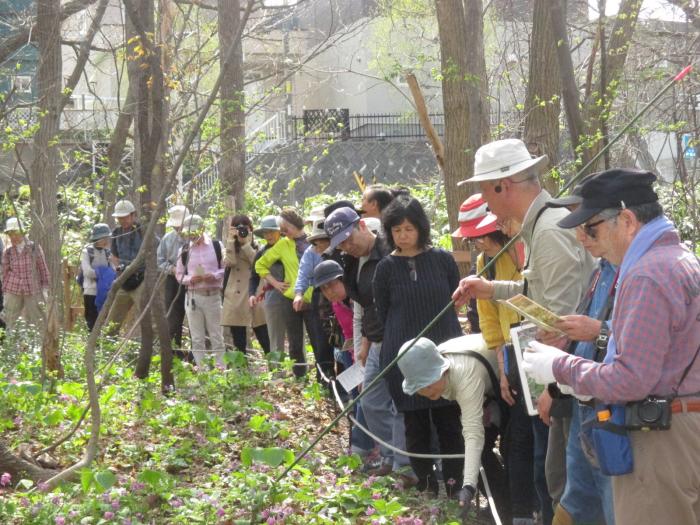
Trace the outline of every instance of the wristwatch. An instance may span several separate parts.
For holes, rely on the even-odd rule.
[[[600,350],[606,350],[608,345],[609,337],[609,327],[607,321],[603,320],[601,326],[600,332],[598,336],[595,341],[596,347]]]

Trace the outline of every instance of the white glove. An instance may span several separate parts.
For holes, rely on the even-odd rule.
[[[536,382],[545,385],[556,381],[553,372],[553,363],[556,358],[569,355],[565,352],[553,346],[546,345],[533,340],[523,354],[524,363],[523,368],[527,375]]]
[[[592,397],[594,396],[579,394],[576,393],[571,386],[558,383],[556,383],[561,393],[574,396],[575,398],[583,402],[587,402],[594,398]]]

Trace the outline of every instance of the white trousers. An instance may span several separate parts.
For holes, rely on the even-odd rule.
[[[202,366],[207,352],[205,344],[206,335],[210,338],[211,352],[219,365],[224,366],[223,356],[225,348],[221,323],[222,303],[220,294],[204,295],[187,292],[185,306],[191,338],[191,349],[197,366]]]

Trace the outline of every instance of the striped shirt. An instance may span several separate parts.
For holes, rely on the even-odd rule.
[[[11,246],[3,253],[2,260],[3,278],[2,287],[4,293],[24,296],[37,294],[43,289],[49,287],[49,273],[43,251],[39,245],[29,240],[24,240],[24,247],[21,251],[15,246]]]
[[[574,356],[559,357],[554,361],[553,372],[558,382],[569,385],[579,394],[591,395],[606,402],[626,402],[640,400],[650,395],[669,396],[678,387],[684,372],[700,347],[700,264],[695,256],[682,246],[676,232],[670,232],[663,235],[641,259],[632,267],[619,285],[613,313],[612,334],[616,340],[617,354],[612,364],[597,363]],[[679,395],[700,393],[700,357],[698,357],[680,387]]]

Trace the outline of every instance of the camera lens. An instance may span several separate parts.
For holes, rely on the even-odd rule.
[[[243,225],[240,225],[236,227],[238,232],[238,236],[242,238],[244,238],[248,236],[249,231],[247,227]]]
[[[656,403],[651,401],[647,401],[640,404],[638,408],[638,415],[640,420],[645,423],[653,423],[657,422],[660,418],[662,414],[661,407]]]

